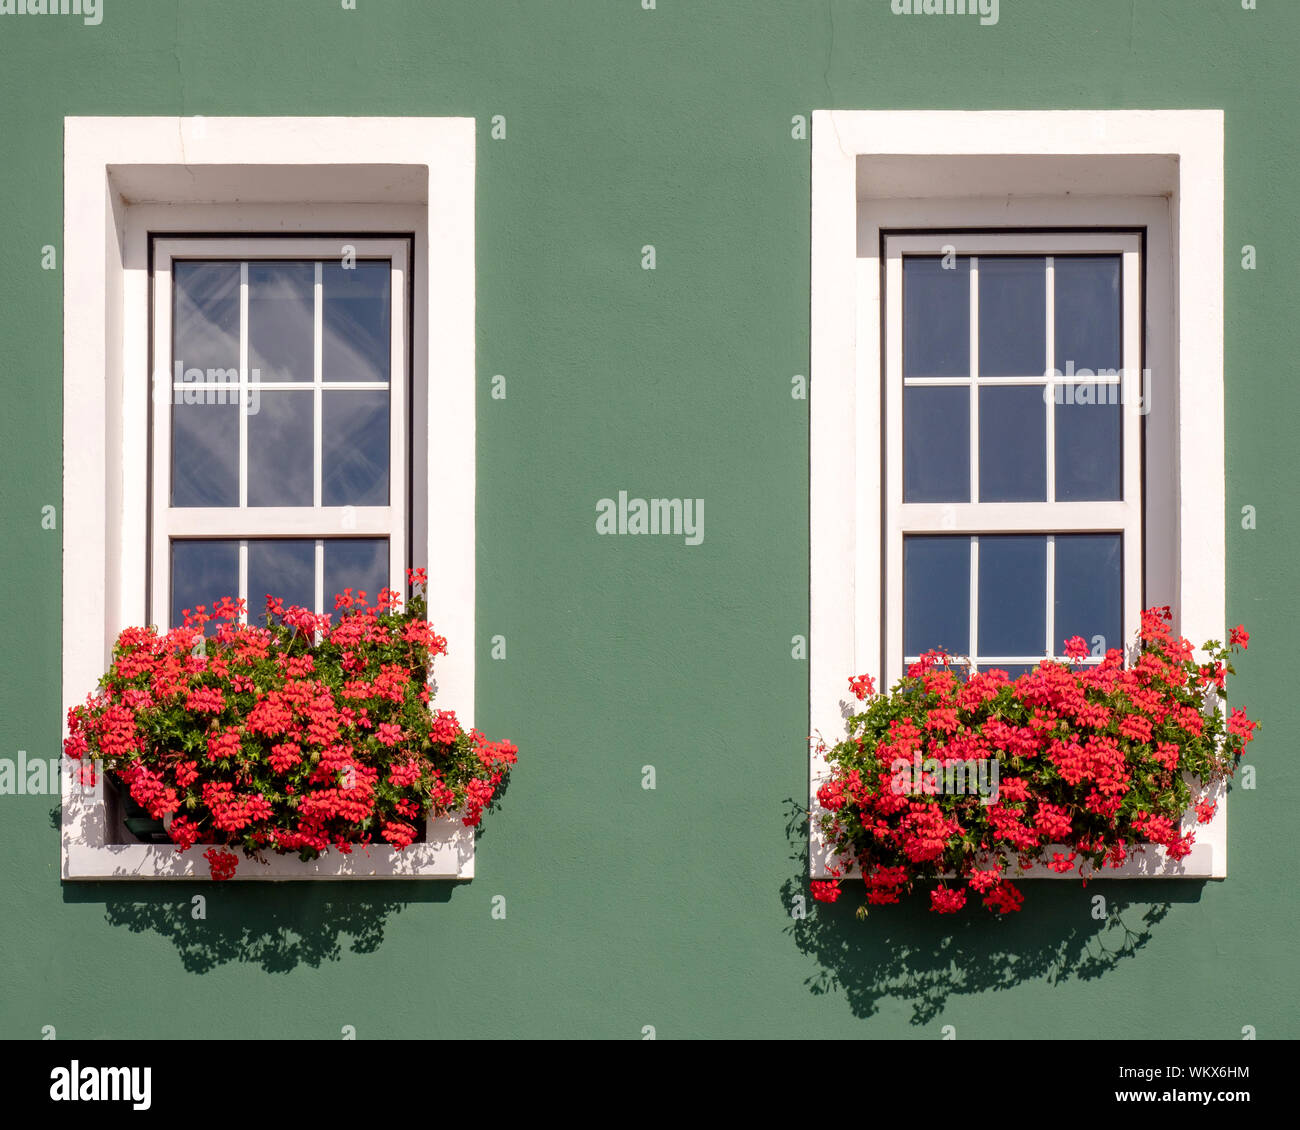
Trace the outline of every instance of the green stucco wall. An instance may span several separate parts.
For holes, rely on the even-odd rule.
[[[61,247],[64,115],[466,115],[478,118],[478,726],[519,743],[521,760],[500,810],[484,823],[473,883],[60,884],[56,797],[0,796],[0,1036],[229,1037],[417,1037],[640,1036],[885,1037],[1054,1037],[1295,1036],[1293,664],[1288,661],[1296,617],[1295,422],[1300,412],[1292,270],[1300,255],[1295,60],[1300,4],[1269,0],[1246,12],[1238,0],[1002,0],[999,22],[892,16],[887,0],[657,0],[413,0],[182,0],[105,0],[104,21],[0,16],[0,344],[5,624],[0,631],[0,757],[59,753],[61,531],[42,529],[42,506],[60,504],[62,276],[40,268],[42,245]],[[1226,276],[1229,618],[1254,632],[1237,694],[1266,728],[1249,752],[1259,786],[1231,797],[1231,876],[1226,882],[1030,883],[1025,912],[1004,923],[978,911],[941,919],[916,904],[853,920],[856,893],[797,922],[789,907],[804,886],[806,837],[793,806],[806,800],[807,663],[791,658],[791,636],[808,631],[808,414],[789,389],[809,358],[809,143],[791,139],[791,116],[822,108],[1224,108],[1227,132]],[[594,502],[617,493],[706,498],[706,541],[595,536]],[[1241,245],[1258,246],[1259,270],[1241,270]],[[490,661],[488,640],[507,636],[508,660]],[[190,920],[193,893],[207,895],[207,920]],[[496,373],[508,376],[508,400],[487,396]],[[1111,921],[1092,919],[1093,895],[1109,899]],[[641,270],[642,245],[656,246],[657,270]],[[489,139],[494,114],[508,119],[506,140]],[[1257,508],[1258,529],[1240,529],[1244,505]],[[657,789],[642,789],[642,766],[656,767]]]

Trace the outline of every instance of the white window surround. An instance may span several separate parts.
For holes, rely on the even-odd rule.
[[[1145,456],[1147,483],[1143,605],[1170,604],[1176,630],[1194,642],[1224,637],[1226,610],[1223,348],[1224,121],[1222,111],[821,111],[813,114],[810,412],[810,734],[835,744],[857,704],[848,691],[849,675],[882,675],[883,549],[881,250],[883,233],[967,229],[1143,229],[1146,234],[1146,332],[1144,367],[1152,370],[1154,408],[1146,421]],[[1153,848],[1103,877],[1227,877],[1227,808],[1223,791],[1214,821],[1199,827],[1193,854],[1178,862]],[[816,791],[828,772],[814,736],[810,754],[811,874],[824,879],[837,861],[821,835]],[[1040,863],[1023,877],[1063,878]],[[1168,468],[1167,489],[1155,468]]]
[[[474,715],[475,379],[474,219],[475,121],[465,118],[69,118],[65,119],[64,214],[64,299],[63,702],[69,708],[94,690],[121,629],[146,620],[149,234],[414,235],[412,408],[414,419],[413,561],[428,568],[430,616],[451,647],[435,669],[437,700],[471,727]],[[267,866],[244,860],[235,879],[473,878],[474,832],[451,816],[430,823],[426,839],[396,853],[383,844],[305,863],[293,856],[270,855]],[[62,875],[66,879],[180,879],[208,876],[201,846],[181,853],[165,846],[110,843],[103,796],[82,793],[63,775]],[[430,434],[437,437],[437,463],[427,459]]]

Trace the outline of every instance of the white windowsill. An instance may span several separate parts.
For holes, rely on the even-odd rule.
[[[474,829],[463,826],[459,818],[445,817],[430,822],[427,841],[413,843],[399,853],[383,844],[357,847],[347,856],[332,848],[315,861],[301,861],[296,855],[266,854],[264,864],[241,853],[233,880],[374,879],[471,879],[474,871]],[[65,878],[111,880],[152,879],[209,879],[209,864],[202,856],[208,848],[201,844],[181,852],[164,845],[138,844],[99,844],[84,841],[71,843],[65,854]]]

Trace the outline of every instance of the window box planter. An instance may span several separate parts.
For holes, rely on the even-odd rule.
[[[160,819],[152,817],[145,807],[134,800],[129,791],[115,777],[106,777],[104,782],[107,810],[111,816],[127,832],[129,841],[142,844],[175,846],[168,830],[174,818],[172,814]],[[429,821],[424,815],[413,821],[416,831],[416,843],[424,843],[429,833]]]
[[[235,877],[242,856],[268,865],[278,855],[312,863],[331,852],[348,857],[378,853],[399,874],[390,857],[418,844],[428,822],[475,827],[517,757],[516,747],[461,728],[453,711],[432,710],[429,675],[434,656],[446,653],[446,642],[424,618],[423,570],[410,575],[417,591],[404,610],[396,593],[384,588],[372,606],[349,589],[337,600],[338,620],[268,598],[265,628],[244,623],[242,601],[222,601],[211,615],[201,605],[168,633],[134,627],[122,633],[97,695],[70,711],[65,754],[82,762],[82,778],[104,774],[115,793],[123,824],[150,866],[159,866],[162,842],[183,858],[163,872],[190,875],[200,851],[214,880]]]
[[[114,791],[116,804],[122,813],[121,820],[123,827],[139,842],[149,844],[166,844],[171,843],[167,830],[168,819],[153,818],[145,808],[134,800],[129,793],[114,782],[105,784]]]
[[[1213,819],[1221,785],[1231,776],[1257,726],[1240,708],[1220,708],[1232,652],[1249,644],[1244,627],[1233,629],[1228,647],[1212,640],[1204,645],[1207,662],[1198,662],[1188,641],[1169,633],[1169,608],[1147,610],[1130,665],[1120,650],[1111,648],[1100,662],[1087,662],[1088,646],[1077,637],[1065,643],[1072,664],[1047,661],[1013,681],[996,668],[957,678],[954,659],[936,651],[922,655],[888,694],[876,694],[870,677],[851,678],[850,689],[866,705],[849,720],[848,737],[824,752],[832,772],[816,793],[821,806],[820,831],[839,858],[828,879],[811,884],[816,899],[834,902],[850,867],[864,880],[867,905],[892,904],[921,884],[930,885],[931,910],[947,914],[961,909],[971,892],[998,914],[1019,910],[1024,898],[1012,880],[1042,863],[1056,874],[1099,875],[1158,845],[1168,859],[1184,859],[1194,848],[1196,825]]]

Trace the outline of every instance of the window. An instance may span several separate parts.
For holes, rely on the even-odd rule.
[[[265,591],[329,612],[334,589],[405,588],[406,565],[427,567],[430,615],[452,647],[436,669],[438,701],[474,725],[475,624],[475,303],[474,236],[475,121],[461,118],[68,118],[64,137],[64,300],[63,698],[65,708],[81,701],[107,667],[117,634],[128,625],[174,622],[185,607],[237,592],[259,616]],[[101,793],[84,794],[64,775],[62,873],[66,879],[186,878],[205,868],[199,851],[136,841]],[[425,838],[399,853],[377,848],[308,861],[271,855],[266,866],[241,868],[236,879],[472,878],[474,832],[449,817],[429,822]]]
[[[229,594],[246,599],[248,616],[259,623],[267,595],[324,613],[345,588],[364,591],[372,601],[384,586],[404,592],[409,522],[407,499],[408,338],[406,305],[409,247],[407,240],[364,240],[346,236],[328,240],[158,239],[153,243],[154,357],[166,359],[167,379],[152,416],[150,622],[179,624],[185,610]]]
[[[1137,233],[1009,234],[938,233],[885,236],[886,408],[885,682],[892,683],[925,649],[938,648],[1016,677],[1046,657],[1062,657],[1064,639],[1081,635],[1099,660],[1108,647],[1122,647],[1138,621],[1142,598],[1141,369],[1140,237]]]
[[[1178,630],[1193,641],[1224,637],[1226,616],[1223,376],[1223,116],[1221,111],[837,111],[814,112],[812,140],[810,431],[810,730],[833,742],[854,706],[847,677],[867,673],[888,686],[919,651],[941,646],[1017,675],[1079,634],[1096,650],[1131,641],[1141,607],[1169,604]],[[1185,860],[1171,864],[1158,849],[1109,876],[1226,877],[1226,802]],[[810,754],[811,872],[821,878],[835,865],[819,835],[816,793],[826,768],[814,742]],[[1041,865],[1033,877],[1060,878]]]

